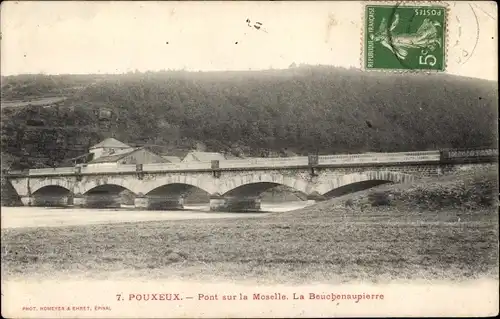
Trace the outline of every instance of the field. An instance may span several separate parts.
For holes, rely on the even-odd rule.
[[[85,226],[2,229],[2,275],[12,279],[29,277],[44,278],[67,275],[89,278],[123,278],[136,277],[170,279],[249,280],[271,283],[306,283],[387,282],[395,280],[430,280],[435,279],[462,280],[480,278],[498,278],[498,216],[496,198],[493,204],[487,200],[497,191],[496,171],[487,170],[479,172],[468,172],[452,177],[425,180],[413,185],[394,185],[384,186],[357,194],[353,194],[290,212],[275,213],[262,217],[159,221]],[[374,194],[386,194],[391,200],[387,203],[374,202]],[[427,194],[439,194],[439,209],[432,204],[437,200]]]

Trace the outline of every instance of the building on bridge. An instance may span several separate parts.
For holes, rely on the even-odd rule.
[[[99,157],[87,163],[87,166],[91,166],[98,165],[102,166],[105,165],[114,165],[118,164],[122,165],[139,164],[167,163],[169,162],[161,156],[143,147],[134,148],[119,150],[109,155]]]
[[[69,160],[74,164],[72,165],[95,166],[113,166],[119,164],[123,165],[130,164],[141,164],[164,163],[168,163],[172,162],[153,152],[143,147],[133,147],[126,144],[113,138],[108,138],[89,148],[89,152]]]
[[[132,151],[134,148],[113,138],[108,138],[95,145],[90,147],[89,152],[93,154],[93,160],[98,159],[99,157],[111,155],[121,152]]]
[[[166,160],[167,162],[172,163],[179,163],[181,162],[181,158],[176,156],[162,155],[162,158]]]

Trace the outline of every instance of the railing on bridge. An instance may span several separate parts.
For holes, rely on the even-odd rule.
[[[454,150],[410,152],[390,153],[370,153],[358,154],[324,155],[320,156],[316,155],[282,158],[259,158],[239,159],[220,161],[216,164],[211,161],[204,162],[172,163],[143,164],[141,173],[177,171],[218,171],[236,169],[268,169],[294,167],[322,167],[363,164],[428,163],[460,163],[498,161],[498,149],[480,149]],[[137,165],[128,165],[113,164],[109,165],[81,165],[74,167],[32,169],[21,171],[7,171],[5,175],[39,176],[62,175],[83,175],[108,173],[112,174],[129,173],[137,173]]]
[[[167,163],[144,164],[143,167],[143,172],[154,172],[161,171],[194,170],[211,170],[211,162],[189,162],[187,163],[180,163],[176,164],[172,163],[165,164]]]
[[[444,150],[440,152],[441,156],[440,160],[444,163],[455,163],[460,162],[464,163],[471,162],[485,162],[494,160],[498,160],[498,149],[481,148],[483,149],[454,149]]]
[[[2,175],[29,175],[29,169],[19,170],[9,170],[3,169],[2,171]]]
[[[28,170],[28,174],[33,176],[40,175],[63,175],[70,174],[74,173],[74,167],[61,167],[57,168],[50,168],[34,169],[30,169]]]
[[[287,167],[308,166],[308,156],[303,156],[301,157],[275,158],[259,158],[243,159],[239,160],[237,159],[233,160],[219,161],[219,169],[249,168],[268,168],[281,167],[279,168]]]
[[[415,152],[393,153],[376,153],[354,154],[319,156],[319,160],[318,165],[341,164],[374,163],[372,164],[386,163],[391,164],[389,163],[420,162],[427,162],[432,161],[439,162],[440,158],[440,151],[426,151],[422,152]]]
[[[89,174],[106,172],[127,173],[131,173],[136,171],[136,165],[108,165],[102,166],[96,165],[92,165],[90,166],[82,166],[80,172],[82,175]]]

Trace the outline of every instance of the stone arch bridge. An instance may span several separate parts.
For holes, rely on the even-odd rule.
[[[498,152],[494,151],[478,153],[472,156],[468,153],[453,157],[455,153],[435,151],[396,153],[378,153],[282,158],[267,158],[172,164],[160,164],[62,167],[51,169],[33,169],[22,172],[6,172],[6,176],[16,190],[24,205],[67,205],[89,207],[104,207],[116,205],[114,197],[125,189],[134,196],[135,207],[145,209],[178,209],[183,207],[183,199],[186,192],[193,188],[197,188],[207,193],[210,197],[211,210],[223,211],[260,210],[260,194],[278,185],[283,185],[304,194],[309,201],[321,200],[368,188],[385,183],[410,183],[418,178],[446,174],[467,166],[494,162]]]

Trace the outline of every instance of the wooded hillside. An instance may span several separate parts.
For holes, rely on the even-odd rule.
[[[59,165],[67,158],[83,154],[87,147],[107,136],[112,136],[126,143],[160,145],[155,150],[165,152],[181,148],[188,149],[200,142],[206,145],[208,151],[230,152],[235,155],[264,156],[270,151],[292,151],[298,154],[317,153],[326,154],[374,151],[404,151],[449,148],[497,146],[497,96],[496,83],[481,80],[444,75],[384,74],[342,68],[301,66],[297,68],[252,72],[197,72],[169,71],[100,76],[95,75],[35,76],[2,77],[2,100],[8,100],[59,95],[67,97],[58,107],[27,106],[2,108],[2,153],[7,153],[18,159],[12,166],[19,168],[38,166]],[[103,108],[111,110],[109,121],[98,119]]]

